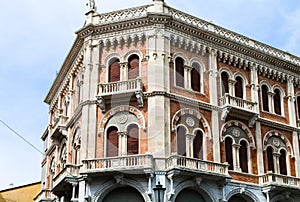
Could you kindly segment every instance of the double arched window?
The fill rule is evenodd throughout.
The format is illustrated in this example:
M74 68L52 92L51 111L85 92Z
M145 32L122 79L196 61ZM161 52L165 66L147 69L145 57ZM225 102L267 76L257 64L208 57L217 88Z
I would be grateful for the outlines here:
M283 90L276 86L272 88L265 82L264 81L261 85L261 101L262 109L263 111L273 113L279 115L284 115L283 106L283 97L284 95Z
M177 153L179 155L185 156L193 158L203 159L203 126L199 119L196 117L189 115L183 115L178 122L179 123L176 130Z
M187 63L187 59L182 59L186 57L183 57L179 56L175 58L175 67L174 65L175 73L175 86L183 88L197 92L203 93L204 89L203 88L203 76L204 66L200 61L199 59L194 58L189 61L189 64L185 64Z
M139 154L140 127L139 126L137 117L135 115L128 112L119 112L110 118L107 124L106 131L106 156L109 157L127 155L132 155Z
M223 159L223 160L229 164L229 170L239 171L240 172L251 173L251 159L250 144L252 140L252 135L248 134L240 127L238 126L229 126L226 130L223 135L224 137L224 145L225 155ZM247 133L250 133L250 131L247 131Z
M266 166L265 170L266 172L270 171L277 174L288 175L289 173L288 167L289 163L288 158L289 149L286 142L283 140L287 141L286 137L283 136L284 139L281 138L282 135L276 132L271 132L266 135L266 137L264 141L264 151ZM290 145L290 143L287 144Z
M121 56L113 56L108 62L108 82L113 82L124 81L138 78L140 73L140 59L139 55L135 54L131 54L130 56L129 54L127 61L122 61L120 60Z
M233 75L232 74L228 69L221 71L221 91L223 96L226 94L233 96L238 98L245 99L245 92L246 80L241 74L237 74Z
M72 160L73 164L78 165L80 165L81 161L80 160L80 155L81 139L81 133L80 128L77 128L74 133L73 137L72 146Z

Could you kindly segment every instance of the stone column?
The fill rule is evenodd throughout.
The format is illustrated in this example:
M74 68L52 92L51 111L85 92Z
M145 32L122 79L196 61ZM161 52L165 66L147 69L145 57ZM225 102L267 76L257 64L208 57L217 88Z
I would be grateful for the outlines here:
M274 113L275 112L274 107L274 103L273 98L275 94L273 92L269 92L268 95L269 107L269 111L270 113Z
M188 90L191 90L192 89L191 84L191 73L192 67L191 67L187 65L185 65L184 68L184 88Z
M260 175L264 174L264 170L263 153L262 137L261 130L261 124L260 122L256 122L256 128L255 132L256 142L257 158L258 174L259 175Z
M234 168L233 167L234 171L238 171L242 170L240 168L239 151L240 145L238 144L233 144L232 146L233 158L233 162L234 166L233 164Z
M250 80L251 84L251 100L252 102L256 102L257 103L256 112L259 113L259 96L258 91L259 87L258 80L257 66L251 66L251 82Z
M211 105L215 106L219 106L219 99L218 93L221 94L217 89L219 89L218 85L217 84L218 75L217 62L217 55L215 50L211 50L210 52L209 50L209 85L210 89L216 89L210 91L210 101ZM214 147L213 146L214 161L217 162L221 162L220 146L219 131L219 123L220 123L218 110L214 109L212 111L212 123L211 134L213 139L213 143ZM204 154L203 158L206 159L206 157ZM203 87L204 83L202 83Z

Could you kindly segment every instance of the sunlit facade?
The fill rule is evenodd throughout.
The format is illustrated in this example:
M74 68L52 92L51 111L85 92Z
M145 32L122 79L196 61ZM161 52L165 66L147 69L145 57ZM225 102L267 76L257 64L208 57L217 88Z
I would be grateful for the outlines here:
M217 202L222 201L237 202L275 202L300 201L300 158L299 154L300 110L300 58L238 34L170 7L163 1L156 0L144 6L106 13L97 13L95 6L91 0L84 27L77 32L77 37L57 76L45 100L49 107L49 124L43 136L45 154L42 163L42 190L34 201L88 201L99 202L120 201L141 202L160 201L155 194L157 185L162 185L163 200L173 202Z

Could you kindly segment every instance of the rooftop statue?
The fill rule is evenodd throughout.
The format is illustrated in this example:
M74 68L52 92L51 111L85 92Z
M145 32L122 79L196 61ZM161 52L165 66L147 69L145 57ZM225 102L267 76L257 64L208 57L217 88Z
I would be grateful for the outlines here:
M87 4L86 4L88 8L89 11L96 11L96 9L95 0L88 0Z

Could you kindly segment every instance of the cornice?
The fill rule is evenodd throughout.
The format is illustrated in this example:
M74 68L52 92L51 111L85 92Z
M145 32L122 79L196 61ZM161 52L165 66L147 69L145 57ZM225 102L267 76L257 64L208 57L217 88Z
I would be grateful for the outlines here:
M257 121L264 125L274 128L287 131L292 132L296 132L300 133L300 128L293 127L286 124L281 123L273 121L274 120L269 120L259 117L258 117Z
M52 101L55 96L59 91L60 87L61 87L64 80L66 78L72 64L76 58L80 51L84 43L82 42L84 42L81 38L77 37L63 64L49 91L45 99L44 98L44 102L50 105Z

